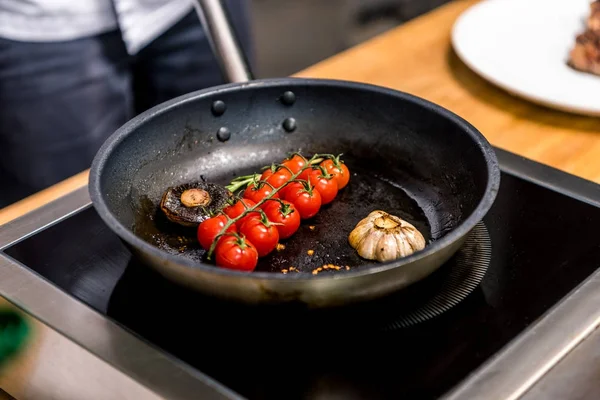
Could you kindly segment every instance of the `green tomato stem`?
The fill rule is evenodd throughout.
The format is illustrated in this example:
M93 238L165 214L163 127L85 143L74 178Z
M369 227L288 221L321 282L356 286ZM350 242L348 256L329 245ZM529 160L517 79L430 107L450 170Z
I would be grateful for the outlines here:
M274 188L270 185L274 190L270 192L267 196L253 206L248 208L238 216L234 218L228 218L228 222L224 226L215 238L210 247L207 254L207 258L210 260L220 237L234 224L241 219L250 213L260 208L263 204L272 199L273 196L286 186L292 182L305 170L313 167L311 166L317 162L314 160L322 159L322 155L315 154L307 163L307 164L289 178L290 179L278 188ZM251 180L246 184L255 182L260 175L256 174L247 177Z
M240 177L239 177L233 180L229 185L228 185L224 187L230 191L230 192L234 193L245 186L249 185L255 181L260 178L261 174L254 174L246 176Z

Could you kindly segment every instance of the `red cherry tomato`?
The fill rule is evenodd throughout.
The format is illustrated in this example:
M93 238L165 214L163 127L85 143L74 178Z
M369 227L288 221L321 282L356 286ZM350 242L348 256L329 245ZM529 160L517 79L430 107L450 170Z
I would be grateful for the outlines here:
M280 200L278 199L276 200L267 200L262 206L263 211L272 206L280 204Z
M259 257L264 257L272 251L274 250L279 240L279 234L275 225L270 224L267 219L259 218L252 218L254 219L249 219L240 227L240 233L246 237L256 248Z
M321 196L322 205L330 203L337 196L338 190L338 186L337 181L331 175L319 168L311 170L309 177L309 181L312 186L318 191Z
M301 180L308 181L310 175L313 170L317 169L319 168L315 166L311 166L300 173L296 179Z
M211 246L216 237L224 227L228 220L225 215L217 215L206 220L200 223L198 227L197 233L197 237L200 244L204 249L208 250ZM233 223L227 230L227 232L236 232L236 227ZM228 237L224 235L221 239Z
M289 185L289 188L286 192L285 200L286 200L292 203L298 211L302 219L307 219L316 215L320 209L322 200L320 193L309 185L298 182L294 182Z
M250 184L244 192L243 197L247 199L251 200L257 203L272 193L273 189L269 185L265 184L261 186L259 183L259 188L256 188L254 184ZM271 198L279 198L279 194L275 193Z
M253 207L256 203L249 199L241 199L237 201L232 205L227 205L222 211L232 219L237 217L243 213L247 209Z
M241 218L236 222L236 226L238 230L240 229L243 224L247 221L251 219L259 219L261 218L261 214L257 211L252 211L254 212L249 212L248 214Z
M295 174L297 173L307 164L307 160L303 157L297 154L296 154L291 157L283 161L282 165L286 166L291 172Z
M342 189L348 184L350 177L350 173L348 167L336 157L337 158L332 159L328 159L322 162L320 166L324 167L327 172L332 175L337 181L338 189Z
M232 219L238 217L248 209L256 205L254 201L247 199L241 199L237 201L237 202L230 206L225 207L222 211L226 214ZM260 218L260 213L256 211L253 211L248 213L237 221L236 224L238 230L245 221L252 218Z
M274 188L278 188L282 186L289 181L292 175L291 172L284 168L280 168L275 170L273 166L262 173L260 180L265 181L272 185Z
M280 238L285 239L291 237L298 229L300 225L300 215L293 204L287 201L283 200L281 202L269 201L264 211L269 221L280 225L276 225Z
M230 269L242 271L253 271L256 267L258 260L258 253L254 245L249 241L242 237L226 236L221 240L219 241L215 249L215 257L216 265L220 267Z

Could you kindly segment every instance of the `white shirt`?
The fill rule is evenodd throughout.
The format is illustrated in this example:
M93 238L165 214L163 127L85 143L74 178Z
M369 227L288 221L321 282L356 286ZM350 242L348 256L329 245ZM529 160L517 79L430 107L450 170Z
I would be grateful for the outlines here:
M35 42L50 42L71 40L99 34L119 28L129 53L134 54L172 26L194 8L192 0L0 0L0 37L16 41Z

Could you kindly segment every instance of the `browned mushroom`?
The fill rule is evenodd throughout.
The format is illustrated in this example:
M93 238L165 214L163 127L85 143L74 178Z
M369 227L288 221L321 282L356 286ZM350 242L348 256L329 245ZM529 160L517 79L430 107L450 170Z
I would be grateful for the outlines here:
M233 194L224 187L213 183L199 182L192 182L173 187L169 187L163 195L160 205L161 209L169 220L184 226L194 227L209 217L213 214L218 212L226 206L228 200Z

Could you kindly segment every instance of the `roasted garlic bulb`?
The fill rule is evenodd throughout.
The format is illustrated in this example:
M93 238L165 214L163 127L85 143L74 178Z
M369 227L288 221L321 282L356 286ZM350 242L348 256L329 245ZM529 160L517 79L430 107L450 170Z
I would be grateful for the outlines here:
M362 257L369 260L376 260L380 262L385 262L408 256L417 251L422 250L425 246L425 240L422 234L411 224L398 217L382 211L377 210L372 212L365 218L359 222L349 236L349 242L352 247L357 250L358 254Z

